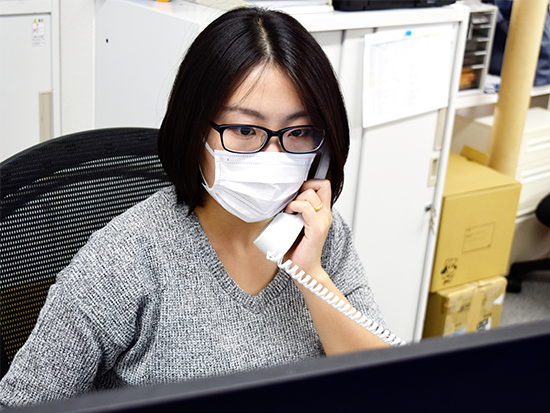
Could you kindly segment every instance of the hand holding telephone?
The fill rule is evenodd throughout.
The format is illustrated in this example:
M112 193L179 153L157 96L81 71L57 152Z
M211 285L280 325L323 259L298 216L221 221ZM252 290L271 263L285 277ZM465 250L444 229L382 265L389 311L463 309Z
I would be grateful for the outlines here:
M405 342L359 312L350 305L323 286L302 270L290 260L283 262L284 255L294 243L304 227L304 220L301 214L289 214L281 212L266 226L253 243L265 254L267 259L275 263L291 277L321 299L365 329L392 346L405 345ZM328 156L324 153L321 158L315 178L321 179L325 177L328 169Z
M304 225L304 221L300 213L294 215L281 212L264 228L254 243L266 256L270 251L272 255L285 254L293 244L301 232ZM317 179L324 179L327 174L330 162L327 150L323 146L320 150L321 155L314 178Z

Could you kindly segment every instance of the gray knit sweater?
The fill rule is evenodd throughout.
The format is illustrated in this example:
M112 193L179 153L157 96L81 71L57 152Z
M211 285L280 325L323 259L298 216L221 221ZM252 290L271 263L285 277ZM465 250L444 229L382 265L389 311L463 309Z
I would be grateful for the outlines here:
M239 288L225 271L194 214L188 215L186 205L177 205L174 188L167 188L135 206L92 235L89 241L59 275L49 294L36 326L24 347L17 354L8 373L0 383L0 406L36 403L69 397L92 390L173 382L291 363L322 356L324 352L302 296L288 275L280 271L269 285L256 296L251 296ZM334 219L323 250L322 264L337 286L357 310L384 325L379 309L368 286L364 271L353 245L350 231L338 213L334 212Z

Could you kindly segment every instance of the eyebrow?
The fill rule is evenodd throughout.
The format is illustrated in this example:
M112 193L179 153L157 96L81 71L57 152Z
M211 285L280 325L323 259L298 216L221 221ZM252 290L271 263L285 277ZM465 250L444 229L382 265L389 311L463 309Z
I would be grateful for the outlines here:
M256 118L263 121L267 119L262 113L253 109L244 108L237 105L230 106L224 106L224 110L231 112L239 112ZM307 112L304 110L297 112L290 115L286 118L286 121L290 121L308 116Z

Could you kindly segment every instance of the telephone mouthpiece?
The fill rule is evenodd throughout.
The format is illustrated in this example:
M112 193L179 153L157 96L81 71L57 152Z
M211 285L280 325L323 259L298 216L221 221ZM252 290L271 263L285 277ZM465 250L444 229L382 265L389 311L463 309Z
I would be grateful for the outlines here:
M285 254L292 246L304 226L304 221L301 214L289 214L282 212L275 216L275 217L262 231L259 236L255 239L254 243L266 256L269 252L274 255L281 254Z

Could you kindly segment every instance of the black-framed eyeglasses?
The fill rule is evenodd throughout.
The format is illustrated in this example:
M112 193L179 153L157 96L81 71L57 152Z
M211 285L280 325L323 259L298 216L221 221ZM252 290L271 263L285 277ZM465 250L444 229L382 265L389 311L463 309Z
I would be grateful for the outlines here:
M277 131L273 131L263 127L252 125L232 124L218 125L211 121L209 121L210 126L216 130L220 135L221 142L224 149L230 152L239 153L254 153L262 150L273 136L277 136L280 144L284 151L297 154L309 153L317 151L323 143L324 139L323 134L310 125L289 127Z

